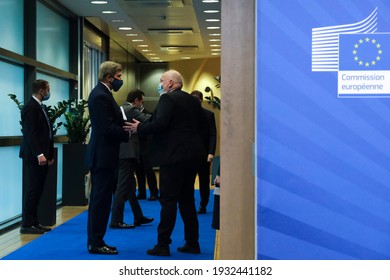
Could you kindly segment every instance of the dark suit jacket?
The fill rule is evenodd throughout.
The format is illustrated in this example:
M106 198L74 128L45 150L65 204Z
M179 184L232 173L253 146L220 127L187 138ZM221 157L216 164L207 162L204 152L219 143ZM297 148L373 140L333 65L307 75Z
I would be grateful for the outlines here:
M143 136L145 137L138 136L140 135L137 133L139 141L140 147L140 151L142 158L147 157L147 137ZM145 107L142 111L142 113L147 114L151 116L152 116L152 112L148 111Z
M140 147L139 138L137 134L132 134L129 141L125 143L121 143L120 148L120 156L119 154L120 159L124 159L133 158L139 159L140 157ZM138 109L130 104L126 102L126 103L122 105L125 114L128 121L132 121L133 118L136 119L141 122L144 122L149 120L151 116L151 114L147 114L143 113Z
M200 134L200 130L207 129L208 125L203 113L199 100L185 92L180 90L176 90L162 95L153 114L150 122L140 123L137 129L140 137L148 136L148 154L150 161L153 166L158 166L170 164L185 160L197 159L201 159L205 157L205 153Z
M215 155L216 145L217 134L216 127L215 117L213 112L204 108L202 108L205 115L208 121L208 129L203 130L201 135L202 139L205 149L206 153L209 154Z
M108 88L104 84L100 83L91 91L88 101L88 105L91 124L91 136L87 147L86 160L86 166L89 168L115 168L118 166L119 158L119 149L121 141L126 142L129 140L129 133L123 130L122 125L123 127L124 122L121 111Z
M50 129L53 136L53 131L51 125L49 126L45 115L43 109L39 103L32 97L27 104L25 104L21 112L22 127L23 137L20 150L20 157L26 160L38 162L37 156L43 153L47 160L53 159L53 155L54 149L53 141L50 137Z

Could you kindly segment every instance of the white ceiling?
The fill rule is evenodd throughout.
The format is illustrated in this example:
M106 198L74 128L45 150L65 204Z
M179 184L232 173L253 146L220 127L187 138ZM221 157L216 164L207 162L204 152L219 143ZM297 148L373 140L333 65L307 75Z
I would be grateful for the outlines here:
M212 0L107 0L107 4L96 5L91 3L92 0L57 0L64 6L79 16L83 16L100 30L105 33L125 49L136 56L140 61L163 62L174 61L186 59L196 59L220 56L221 21L206 21L206 19L221 19L220 6L220 1ZM216 10L218 13L205 13L204 10ZM112 14L103 14L102 11L117 11ZM131 27L131 30L119 30L119 27ZM131 36L128 34L137 34Z

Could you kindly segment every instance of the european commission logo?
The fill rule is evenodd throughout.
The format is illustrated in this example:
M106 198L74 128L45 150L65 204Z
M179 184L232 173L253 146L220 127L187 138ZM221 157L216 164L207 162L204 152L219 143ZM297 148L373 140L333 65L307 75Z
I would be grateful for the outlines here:
M338 97L390 97L390 33L377 33L377 9L375 9L367 18L358 23L317 28L312 29L312 72L338 71Z

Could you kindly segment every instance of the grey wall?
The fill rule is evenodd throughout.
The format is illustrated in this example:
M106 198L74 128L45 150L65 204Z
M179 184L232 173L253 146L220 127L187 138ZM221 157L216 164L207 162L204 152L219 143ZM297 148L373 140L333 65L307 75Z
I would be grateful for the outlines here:
M139 73L139 88L145 93L144 104L145 108L150 111L153 111L158 102L159 96L157 92L157 89L161 75L167 70L167 63L141 63L138 65Z

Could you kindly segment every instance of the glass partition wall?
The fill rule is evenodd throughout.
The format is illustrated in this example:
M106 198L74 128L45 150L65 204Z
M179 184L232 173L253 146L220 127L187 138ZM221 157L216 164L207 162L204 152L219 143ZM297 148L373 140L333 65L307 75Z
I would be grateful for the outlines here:
M52 1L24 0L0 1L0 25L4 26L0 40L0 96L0 118L3 120L0 125L0 230L19 221L21 216L22 208L23 176L23 168L22 161L19 157L19 149L21 138L20 110L8 95L13 93L19 101L23 103L27 102L32 93L31 84L36 79L44 79L49 81L51 88L51 98L45 104L55 106L58 101L67 100L74 91L73 86L78 83L79 63L81 57L79 43L80 26L79 19ZM55 139L55 145L58 149L57 180L57 202L61 203L62 193L62 143L66 142L66 131L63 127L58 130Z

